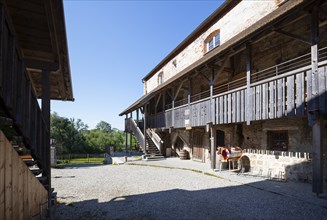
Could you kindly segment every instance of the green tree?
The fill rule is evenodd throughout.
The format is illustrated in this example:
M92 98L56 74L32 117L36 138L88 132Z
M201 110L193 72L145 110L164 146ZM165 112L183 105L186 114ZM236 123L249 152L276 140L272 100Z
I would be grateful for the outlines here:
M104 131L110 132L111 130L111 125L108 123L104 121L100 121L96 126L96 130L97 129Z
M57 145L58 146L62 146L62 153L80 153L85 152L85 141L84 137L82 133L83 130L88 125L85 125L81 126L82 123L80 119L76 121L80 124L75 123L75 120L62 117L60 117L55 111L51 116L51 120L50 135L55 141ZM83 129L77 130L76 127L78 127L83 128Z

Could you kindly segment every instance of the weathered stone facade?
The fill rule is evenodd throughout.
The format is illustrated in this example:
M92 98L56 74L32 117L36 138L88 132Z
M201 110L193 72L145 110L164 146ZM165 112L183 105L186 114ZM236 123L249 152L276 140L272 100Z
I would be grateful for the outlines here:
M164 83L166 81L199 59L202 58L205 53L207 53L206 48L205 41L210 34L216 30L220 30L220 40L221 44L223 44L234 36L253 24L260 19L274 10L278 7L278 3L272 0L268 1L242 1L207 30L204 32L195 40L190 44L182 51L172 59L160 70L154 74L151 78L144 82L144 94L148 93L159 85L158 80L158 75L162 73Z

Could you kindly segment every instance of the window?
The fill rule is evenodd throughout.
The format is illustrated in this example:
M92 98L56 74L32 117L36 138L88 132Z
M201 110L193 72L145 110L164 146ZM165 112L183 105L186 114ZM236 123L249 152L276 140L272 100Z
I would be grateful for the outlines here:
M164 81L163 76L163 72L160 72L158 75L158 85L161 85Z
M209 35L206 41L205 40L206 44L206 50L207 48L206 52L207 52L218 46L220 46L220 33L218 29L217 31L216 31Z
M284 130L280 131L269 131L267 132L268 140L268 147L270 150L274 150L287 151L288 149L288 139L289 139L288 135L288 131Z

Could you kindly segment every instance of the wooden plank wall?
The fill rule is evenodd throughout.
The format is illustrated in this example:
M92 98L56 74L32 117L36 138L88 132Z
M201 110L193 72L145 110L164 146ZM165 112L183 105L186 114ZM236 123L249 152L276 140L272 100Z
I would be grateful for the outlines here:
M245 122L246 119L245 114L245 97L246 93L244 89L242 90L236 91L230 94L219 96L215 98L215 112L214 112L216 117L215 122L215 124L221 124L234 123Z
M47 208L47 201L48 195L47 191L43 186L19 157L17 153L1 131L0 132L0 219L40 219L45 216Z

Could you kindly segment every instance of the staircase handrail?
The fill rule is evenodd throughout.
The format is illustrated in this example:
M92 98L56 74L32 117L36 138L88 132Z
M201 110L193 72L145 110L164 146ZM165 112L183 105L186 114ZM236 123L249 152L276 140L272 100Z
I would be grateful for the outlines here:
M133 133L135 137L138 141L140 145L143 151L145 149L144 142L144 136L142 132L138 126L137 125L135 121L131 118L129 118L128 120L129 122L130 127L129 125L129 127L132 132Z
M161 150L162 146L164 142L163 141L159 135L153 130L155 129L147 129L147 133L148 135L151 139L155 145L158 149L160 152Z

